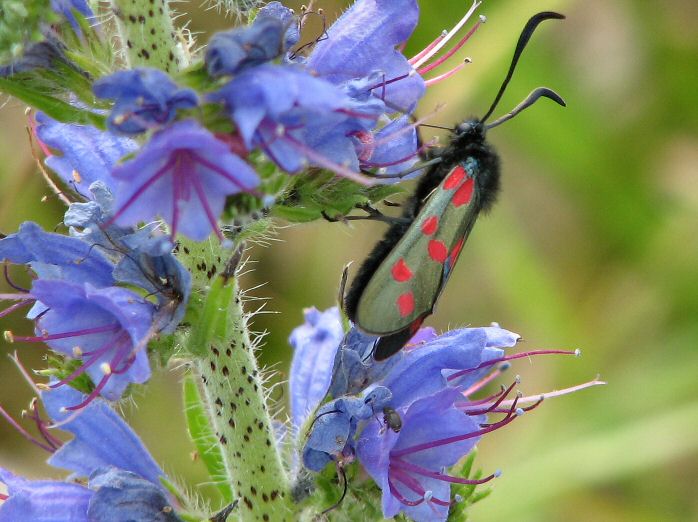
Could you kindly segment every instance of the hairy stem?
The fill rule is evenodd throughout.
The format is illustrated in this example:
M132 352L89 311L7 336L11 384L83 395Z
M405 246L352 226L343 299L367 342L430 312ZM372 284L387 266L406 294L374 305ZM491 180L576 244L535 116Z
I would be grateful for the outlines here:
M121 39L123 43L127 61L129 67L147 66L157 68L169 72L173 72L187 65L183 51L183 43L179 39L175 30L169 5L169 0L111 0L111 7L116 18Z
M276 441L261 378L249 332L247 317L243 309L238 286L229 262L224 266L219 255L213 254L209 244L194 252L195 247L183 249L189 254L185 256L193 271L195 286L205 287L205 293L201 294L199 319L192 329L188 344L201 380L212 426L222 453L224 466L235 498L239 501L235 513L241 521L284 521L292 519L288 479Z

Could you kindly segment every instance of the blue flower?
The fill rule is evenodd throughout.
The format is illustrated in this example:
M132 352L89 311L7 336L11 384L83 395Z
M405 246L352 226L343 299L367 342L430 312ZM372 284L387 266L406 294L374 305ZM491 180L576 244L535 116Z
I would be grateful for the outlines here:
M289 48L297 43L299 36L297 25L297 18L290 9L283 6L278 2L271 2L259 11L252 25L233 29L215 34L208 44L205 57L208 73L214 77L238 74L246 70L268 62L280 56L284 50Z
M295 430L300 430L310 414L315 411L327 393L331 376L325 369L331 365L340 342L344 334L342 327L338 308L334 307L322 312L314 307L304 310L305 324L294 329L290 336L289 341L294 350L293 360L290 373L291 419L292 425Z
M416 0L357 0L327 31L327 38L317 42L307 61L307 66L323 78L337 84L378 74L381 79L366 87L365 91L369 92L385 101L390 109L410 113L425 91L425 85L420 75L416 74L408 61L396 47L406 42L417 24L419 11Z
M382 510L385 518L392 518L403 510L414 522L446 521L450 504L450 484L460 482L470 484L478 482L446 475L443 470L451 466L470 452L479 439L480 427L477 421L456 408L453 404L462 396L456 388L445 388L438 393L419 399L406 408L398 411L402 418L402 427L399 432L383 429L375 423L368 423L357 441L357 455L363 467L371 476L382 491Z
M196 94L193 90L179 88L165 72L155 69L142 67L131 70L117 72L96 81L92 87L96 97L116 100L108 121L108 126L111 131L127 134L137 134L152 128L163 126L174 120L177 110L193 108L199 103Z
M46 165L59 175L62 180L85 199L94 199L88 188L96 181L100 181L113 190L115 183L111 175L111 169L125 155L135 152L138 146L135 141L91 126L62 123L55 120L42 113L38 113L36 117L38 124L35 132L42 143L59 152L61 155L54 155L47 150Z
M5 500L0 506L0 522L27 520L49 522L59 520L81 521L108 520L156 520L166 522L179 521L168 494L160 484L165 475L129 426L102 400L94 400L77 416L66 411L67 405L86 401L84 395L69 387L62 387L54 390L41 392L41 397L49 417L62 428L75 436L64 445L46 429L46 422L38 416L36 409L32 407L31 414L46 442L34 441L52 453L47 463L73 472L72 477L86 480L86 486L72 481L42 480L28 480L17 476L0 467L0 481L7 485L8 495L0 495Z
M43 231L35 222L25 222L20 226L19 231L0 240L0 261L7 261L17 264L28 264L39 278L88 283L96 287L112 286L115 282L112 272L115 264L88 243L79 239Z
M44 342L53 350L81 361L81 366L70 375L52 386L65 385L86 372L96 386L85 402L71 406L72 410L80 409L99 394L111 400L118 400L130 383L143 383L151 376L146 350L147 343L154 333L152 326L154 307L132 291L117 287L96 288L89 283L77 284L63 281L38 279L32 285L30 296L43 307L43 311L35 316L37 336L19 336L8 334L9 341Z
M135 157L114 168L113 176L120 181L116 192L115 213L109 221L124 226L146 222L160 216L170 225L171 236L175 237L179 232L197 241L205 240L213 230L222 239L217 219L224 206L226 196L244 191L253 191L260 181L253 169L237 156L232 153L226 145L193 120L184 120L176 123L156 133Z
M44 41L29 44L18 59L6 65L0 65L0 78L9 77L13 75L38 69L49 69L54 68L58 63L75 68L74 64L68 60L65 54L65 45L54 36L48 35Z
M337 172L341 175L358 180L364 180L358 173L358 163L353 134L372 128L381 111L373 104L352 100L339 88L324 80L314 77L299 67L266 64L247 70L236 76L221 89L208 97L213 101L223 101L248 149L256 147L264 151L275 163L288 172L297 172L309 163Z

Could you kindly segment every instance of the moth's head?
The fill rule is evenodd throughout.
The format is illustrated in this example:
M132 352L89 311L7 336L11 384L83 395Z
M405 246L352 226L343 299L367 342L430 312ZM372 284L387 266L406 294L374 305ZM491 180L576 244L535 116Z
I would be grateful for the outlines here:
M460 123L454 128L455 139L461 139L463 138L471 140L484 138L484 136L486 129L482 122L479 119L473 118Z

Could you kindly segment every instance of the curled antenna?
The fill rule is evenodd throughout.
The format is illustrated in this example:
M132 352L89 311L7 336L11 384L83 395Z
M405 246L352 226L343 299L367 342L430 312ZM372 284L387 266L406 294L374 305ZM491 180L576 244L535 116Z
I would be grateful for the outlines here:
M501 124L511 119L521 112L535 103L539 98L544 97L549 98L565 108L566 104L565 101L557 93L550 89L545 87L539 87L531 92L526 98L511 111L486 126L488 130Z
M537 14L530 18L523 29L516 46L510 67L506 76L492 104L486 114L481 118L480 122L484 123L492 114L500 100L507 86L513 75L514 71L522 53L538 25L542 22L548 19L565 19L564 15L554 12L546 11Z

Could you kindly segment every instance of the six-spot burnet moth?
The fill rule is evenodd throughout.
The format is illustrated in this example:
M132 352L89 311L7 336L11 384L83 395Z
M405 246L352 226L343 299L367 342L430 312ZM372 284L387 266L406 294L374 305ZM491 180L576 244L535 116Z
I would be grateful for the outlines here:
M432 153L425 164L430 166L419 182L414 194L406 203L401 217L394 220L384 237L374 248L361 267L344 299L345 312L351 321L363 332L381 337L375 344L373 355L376 360L384 360L399 351L418 329L426 317L431 314L438 299L479 214L488 211L496 200L500 184L500 166L497 154L484 138L488 130L512 118L542 97L546 97L564 106L562 98L550 89L542 87L535 90L513 110L490 124L485 123L497 106L512 76L522 52L539 23L548 19L563 19L563 15L552 12L541 12L532 17L525 26L519 38L509 70L490 108L482 118L469 119L455 127L451 141L447 146Z

